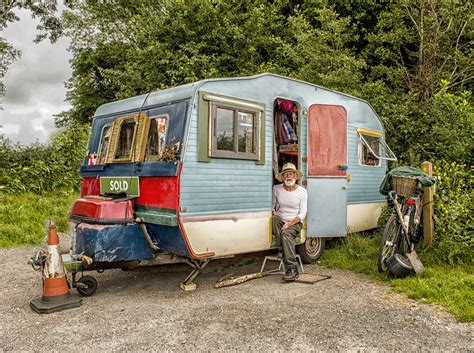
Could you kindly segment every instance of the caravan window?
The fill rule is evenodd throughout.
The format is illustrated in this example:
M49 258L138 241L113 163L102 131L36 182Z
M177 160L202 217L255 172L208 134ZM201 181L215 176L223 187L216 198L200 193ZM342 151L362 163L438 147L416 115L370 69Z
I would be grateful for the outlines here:
M154 117L150 118L150 125L147 140L147 144L145 155L145 161L155 161L160 160L166 145L166 138L168 127L168 116L164 115L162 116Z
M238 142L238 152L249 153L256 154L255 137L256 125L256 121L255 114L251 113L242 112L238 112L237 124Z
M97 160L97 164L104 164L106 161L106 156L111 134L111 127L110 125L106 125L102 128L102 132L101 134L99 147L98 151L99 151Z
M396 160L396 157L382 138L382 134L378 132L360 129L358 129L359 137L359 161L361 165L372 166L377 167L381 165L381 160Z
M261 165L265 164L265 104L240 98L220 95L215 93L199 92L198 140L198 160L201 162L210 162L212 158L224 158L248 160L253 160L256 164Z
M217 151L234 151L234 112L233 110L217 107L215 115L215 126L216 146Z
M132 149L134 138L136 123L134 119L130 119L122 122L120 129L118 144L116 150L115 159L131 159Z
M259 112L229 105L225 105L212 102L211 105L212 119L212 151L211 156L216 157L258 160L258 120Z

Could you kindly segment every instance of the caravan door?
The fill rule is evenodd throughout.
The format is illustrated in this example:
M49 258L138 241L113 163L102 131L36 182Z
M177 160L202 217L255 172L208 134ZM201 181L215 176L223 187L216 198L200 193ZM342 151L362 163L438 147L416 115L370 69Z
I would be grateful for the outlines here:
M308 196L307 237L337 237L346 235L347 215L347 181L346 177L347 163L347 115L344 106L315 104L310 107L308 114L307 165L307 186Z

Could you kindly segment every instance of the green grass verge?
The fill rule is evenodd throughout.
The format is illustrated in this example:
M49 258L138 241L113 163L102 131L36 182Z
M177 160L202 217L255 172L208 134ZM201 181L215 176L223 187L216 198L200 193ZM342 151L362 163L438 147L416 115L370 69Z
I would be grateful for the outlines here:
M404 293L410 298L425 302L441 305L463 322L474 322L474 264L455 266L432 264L429 255L421 254L421 259L427 270L420 275L407 277L403 279L388 278L386 274L379 274L377 268L377 256L380 237L363 234L354 234L349 236L330 249L327 249L318 262L318 264L328 267L345 269L364 274L381 281L388 282L395 291Z
M46 234L46 224L49 219L54 220L60 232L66 231L68 223L67 217L68 211L74 200L78 196L78 192L66 191L60 191L41 195L30 193L25 193L13 195L0 193L0 246L4 247L8 247L24 245L39 245Z

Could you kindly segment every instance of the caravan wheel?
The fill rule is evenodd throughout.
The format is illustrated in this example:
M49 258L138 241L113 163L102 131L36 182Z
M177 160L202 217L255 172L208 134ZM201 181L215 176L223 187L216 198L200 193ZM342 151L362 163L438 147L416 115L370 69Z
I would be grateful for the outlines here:
M325 247L325 238L313 237L315 238L307 238L305 243L296 246L296 251L300 256L303 263L309 264L316 260L323 254Z

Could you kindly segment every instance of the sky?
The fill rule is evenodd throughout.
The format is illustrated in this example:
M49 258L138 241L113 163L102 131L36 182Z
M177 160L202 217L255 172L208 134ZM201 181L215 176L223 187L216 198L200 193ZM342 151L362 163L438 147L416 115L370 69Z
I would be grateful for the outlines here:
M66 91L64 84L71 75L69 60L73 57L67 50L70 41L64 37L52 45L47 39L37 45L33 41L36 35L36 26L40 21L31 18L31 13L26 10L19 10L16 14L20 17L20 21L9 24L2 34L13 46L22 51L22 57L11 65L4 80L6 87L6 96L0 98L3 108L0 112L0 132L7 136L11 140L26 145L39 141L43 143L48 142L50 135L56 131L54 124L54 115L69 109L70 105L65 102Z

